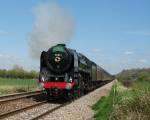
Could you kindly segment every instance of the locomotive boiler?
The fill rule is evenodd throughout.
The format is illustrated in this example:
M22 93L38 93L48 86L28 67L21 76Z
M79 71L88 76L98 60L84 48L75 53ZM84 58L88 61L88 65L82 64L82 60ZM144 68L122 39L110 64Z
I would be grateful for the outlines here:
M87 58L87 57L80 53L76 52L76 50L70 49L65 46L65 44L58 44L58 45L51 47L48 51L44 51L41 53L40 64L40 68L39 81L47 93L47 97L48 99L53 98L59 97L59 98L63 97L64 98L74 98L79 97L88 92L96 88L101 82L111 80L113 79L112 75L111 75L92 61Z

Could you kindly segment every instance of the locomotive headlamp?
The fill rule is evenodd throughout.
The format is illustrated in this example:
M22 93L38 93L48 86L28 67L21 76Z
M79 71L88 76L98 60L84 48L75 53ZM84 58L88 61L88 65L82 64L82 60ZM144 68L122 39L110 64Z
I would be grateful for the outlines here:
M56 77L55 80L58 81L58 77Z
M65 82L67 82L69 78L67 73L66 75L65 73Z
M41 81L44 82L48 80L47 77L42 75L41 77Z
M70 77L69 82L72 82L72 77Z
M42 82L46 81L45 80L44 76L42 76L41 79Z
M67 83L65 88L68 90L72 88L71 83Z
M48 70L45 68L44 67L41 71L40 76L40 81L43 82L44 82L48 80Z

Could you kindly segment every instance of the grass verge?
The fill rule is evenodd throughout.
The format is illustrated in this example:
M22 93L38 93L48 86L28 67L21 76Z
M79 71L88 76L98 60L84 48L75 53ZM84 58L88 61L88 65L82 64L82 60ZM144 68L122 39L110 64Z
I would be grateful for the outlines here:
M118 83L112 87L112 89L109 95L101 99L92 107L96 112L95 116L94 116L96 120L130 120L128 119L135 120L139 119L142 120L146 120L150 119L150 82L146 81L138 81L134 83L133 83L132 87L128 88L128 89L123 87L120 83Z
M32 79L16 79L4 78L0 78L0 95L8 94L13 93L20 92L31 91L37 89L39 86L38 82L36 81L38 80Z

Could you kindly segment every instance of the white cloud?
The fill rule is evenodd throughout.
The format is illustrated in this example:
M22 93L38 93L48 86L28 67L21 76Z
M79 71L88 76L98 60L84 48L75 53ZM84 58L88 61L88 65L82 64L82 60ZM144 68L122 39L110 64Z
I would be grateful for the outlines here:
M17 65L21 65L22 61L22 60L14 56L8 55L0 54L0 68L4 68L8 69L13 67L13 66L17 64Z
M138 62L143 63L147 63L147 59L142 59L138 60Z
M126 34L135 35L139 35L146 36L150 36L150 31L130 31L125 33L128 33Z
M100 52L100 49L96 48L91 51L93 52Z
M132 51L125 51L124 54L127 55L131 55L135 53Z
M9 32L2 30L0 30L0 36L4 36L15 35L15 33L13 32Z
M8 55L0 54L0 69L11 69L16 65L23 67L25 70L35 70L39 71L39 61L32 60L28 58L20 58L12 55Z
M0 54L0 59L9 58L11 56Z
M123 64L127 64L129 62L126 60L120 60L120 63Z
M5 31L1 30L0 31L0 35L2 35L6 33Z

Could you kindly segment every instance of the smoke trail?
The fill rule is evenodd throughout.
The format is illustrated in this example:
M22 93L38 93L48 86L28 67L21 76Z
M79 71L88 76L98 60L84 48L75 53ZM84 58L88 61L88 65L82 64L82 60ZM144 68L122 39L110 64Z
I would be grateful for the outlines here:
M34 14L36 19L34 27L32 32L30 33L29 38L28 45L29 43L29 49L31 57L35 58L39 58L41 51L49 49L50 47L59 43L68 43L70 40L73 33L73 20L72 18L65 10L55 3L44 3L40 4L34 8Z

